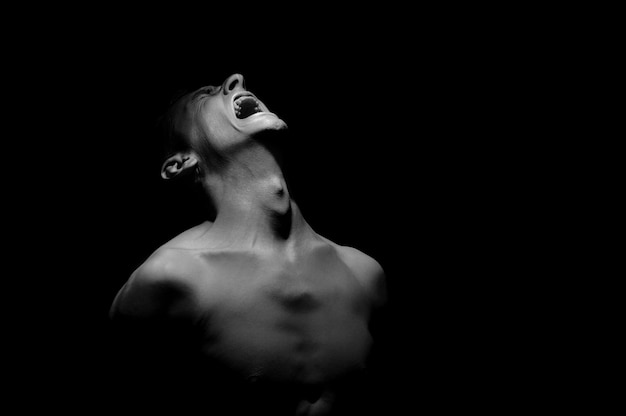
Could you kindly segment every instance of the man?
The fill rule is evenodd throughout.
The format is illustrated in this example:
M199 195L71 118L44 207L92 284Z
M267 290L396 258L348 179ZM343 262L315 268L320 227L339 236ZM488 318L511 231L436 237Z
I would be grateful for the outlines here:
M316 234L306 222L289 194L276 153L279 133L288 126L245 88L243 76L236 74L228 77L220 87L204 87L179 99L168 112L165 118L171 153L162 166L162 178L169 180L187 177L198 181L214 206L216 214L213 222L205 222L182 233L156 250L132 275L116 296L111 309L113 321L130 329L129 334L140 334L144 341L138 353L153 357L142 369L153 375L145 378L158 387L144 389L140 400L167 403L178 411L192 401L204 406L207 414L252 414L293 415L342 414L351 410L360 392L355 391L371 350L373 342L369 327L373 314L385 301L384 272L375 260L355 249L338 245ZM130 388L129 396L141 390L141 385ZM156 382L152 376L170 379Z

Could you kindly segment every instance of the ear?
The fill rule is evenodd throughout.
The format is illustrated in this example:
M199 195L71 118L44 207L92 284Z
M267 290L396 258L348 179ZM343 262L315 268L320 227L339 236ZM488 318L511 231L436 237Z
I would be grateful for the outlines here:
M172 179L176 177L185 175L194 171L195 166L199 163L197 157L191 154L178 153L166 159L161 168L161 176L165 179Z

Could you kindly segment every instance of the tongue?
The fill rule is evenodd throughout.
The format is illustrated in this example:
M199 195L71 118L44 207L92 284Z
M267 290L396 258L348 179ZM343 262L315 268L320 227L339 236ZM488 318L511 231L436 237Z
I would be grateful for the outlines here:
M239 104L240 108L240 109L237 115L237 117L241 119L246 118L253 114L257 112L257 105L255 100L251 98L250 98L242 100Z

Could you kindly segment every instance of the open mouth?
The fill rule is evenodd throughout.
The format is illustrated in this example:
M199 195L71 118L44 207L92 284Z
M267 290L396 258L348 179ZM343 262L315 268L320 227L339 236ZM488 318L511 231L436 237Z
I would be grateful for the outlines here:
M234 100L233 104L236 117L240 119L244 119L252 115L263 111L260 103L254 96L245 94L239 96Z

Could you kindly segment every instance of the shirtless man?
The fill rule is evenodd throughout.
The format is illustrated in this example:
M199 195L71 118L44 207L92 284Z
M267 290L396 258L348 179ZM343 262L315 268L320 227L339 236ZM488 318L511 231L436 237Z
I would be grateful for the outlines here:
M172 343L186 339L189 356L196 354L199 360L191 364L204 371L197 380L214 380L211 386L197 390L209 414L239 414L306 415L339 414L349 410L355 394L342 396L363 372L372 346L369 324L373 314L385 301L384 271L374 259L353 248L338 245L317 234L306 222L289 194L272 142L288 126L245 88L243 76L236 74L228 77L220 87L204 87L179 99L167 113L167 123L173 151L162 166L162 178L170 180L192 174L210 198L217 214L213 222L204 222L179 235L156 250L132 275L118 293L111 308L113 322L132 322L135 327L169 328L168 337ZM227 396L229 402L214 413L208 411Z

